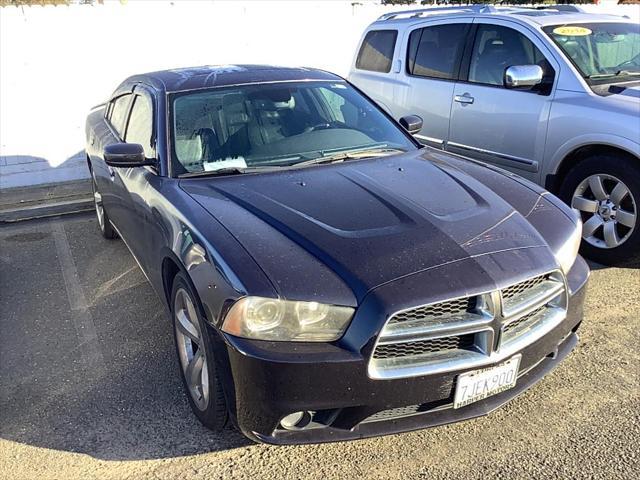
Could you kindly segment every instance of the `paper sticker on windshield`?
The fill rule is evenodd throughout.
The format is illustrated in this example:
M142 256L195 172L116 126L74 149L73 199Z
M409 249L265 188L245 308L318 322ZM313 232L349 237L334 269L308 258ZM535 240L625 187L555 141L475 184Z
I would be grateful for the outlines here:
M584 36L591 35L592 31L587 28L579 26L561 26L563 27L558 27L553 30L553 33L557 35L568 36Z

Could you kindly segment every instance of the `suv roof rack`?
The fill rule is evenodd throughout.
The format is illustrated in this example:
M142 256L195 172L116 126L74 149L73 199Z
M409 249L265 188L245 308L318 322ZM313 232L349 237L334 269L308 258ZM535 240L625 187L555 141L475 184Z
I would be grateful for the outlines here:
M403 18L417 18L431 14L446 13L473 13L480 14L503 13L516 13L529 12L537 10L564 12L585 13L583 9L574 5L553 5L534 7L498 7L490 5L476 4L477 5L459 6L453 6L425 8L392 12L384 14L377 19L377 21L393 20Z
M493 13L500 11L513 10L507 7L497 10L495 6L478 4L479 5L437 7L429 8L425 8L392 12L384 14L378 18L378 21L395 19L399 17L404 17L408 18L415 17L419 17L433 13L447 12L456 13Z
M579 6L566 4L558 4L554 5L548 5L531 7L537 10L550 10L562 12L585 13L585 10Z

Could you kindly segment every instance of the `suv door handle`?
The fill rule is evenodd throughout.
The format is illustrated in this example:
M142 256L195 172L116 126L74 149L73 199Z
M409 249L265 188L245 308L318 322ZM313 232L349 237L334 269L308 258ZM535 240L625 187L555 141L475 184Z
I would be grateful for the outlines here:
M462 95L455 95L454 97L454 101L464 104L473 104L474 102L474 97L472 97L469 93L465 93Z

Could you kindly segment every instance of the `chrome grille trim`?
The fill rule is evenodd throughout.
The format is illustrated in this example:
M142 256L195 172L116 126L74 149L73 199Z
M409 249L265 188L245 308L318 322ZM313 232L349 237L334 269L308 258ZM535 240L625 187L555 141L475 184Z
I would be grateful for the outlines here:
M459 298L450 299L400 311L392 314L377 338L368 366L368 375L374 379L391 379L443 373L466 368L480 368L503 360L544 336L565 319L567 307L567 288L565 279L560 271L552 271L497 290ZM466 337L466 342L458 342L460 337Z

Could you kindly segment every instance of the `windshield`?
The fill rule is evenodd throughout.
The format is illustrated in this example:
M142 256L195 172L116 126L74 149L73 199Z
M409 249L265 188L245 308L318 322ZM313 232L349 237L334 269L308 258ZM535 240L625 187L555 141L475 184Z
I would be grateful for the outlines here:
M544 30L570 59L590 84L597 84L634 79L640 72L640 25L629 23L582 23L578 24L546 26Z
M212 172L233 169L270 168L285 167L326 157L334 157L343 152L360 152L359 159L368 149L375 153L413 150L417 148L407 135L375 106L345 82L288 82L228 87L174 94L172 104L172 135L174 170L178 175L201 172Z

